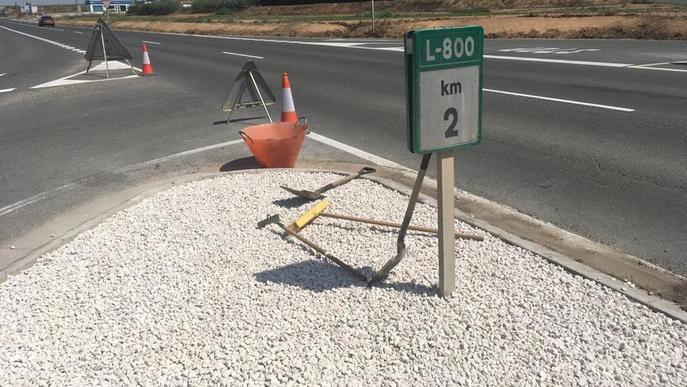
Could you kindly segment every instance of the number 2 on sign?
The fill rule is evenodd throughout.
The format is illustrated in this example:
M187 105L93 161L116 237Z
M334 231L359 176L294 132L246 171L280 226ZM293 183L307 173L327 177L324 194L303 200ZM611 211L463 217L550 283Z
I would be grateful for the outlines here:
M451 120L447 130L445 132L445 138L455 137L459 134L457 130L455 130L455 125L456 127L458 117L458 113L456 109L451 107L445 111L444 116L444 121L448 121Z

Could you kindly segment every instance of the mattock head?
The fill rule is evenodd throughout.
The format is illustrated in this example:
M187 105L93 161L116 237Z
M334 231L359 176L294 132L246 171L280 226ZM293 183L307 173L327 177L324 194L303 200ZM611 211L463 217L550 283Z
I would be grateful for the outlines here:
M269 215L263 220L258 222L257 225L257 229L261 229L270 224L275 224L280 223L280 217L277 213L277 215Z

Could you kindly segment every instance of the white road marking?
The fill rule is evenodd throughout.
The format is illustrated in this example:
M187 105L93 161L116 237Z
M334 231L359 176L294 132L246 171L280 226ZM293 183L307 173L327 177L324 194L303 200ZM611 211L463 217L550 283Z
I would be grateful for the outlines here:
M83 32L81 31L74 31L74 33L79 34L83 34Z
M621 63L605 62L584 61L564 60L560 59L538 58L526 57L508 56L488 55L484 55L484 58L490 59L505 60L519 61L538 62L548 63L565 64L577 65L594 66L605 67L620 68L632 66L632 64Z
M50 44L76 52L84 55L86 51L79 49L73 47L65 44L54 41L34 35L23 32L9 28L4 26L0 26L0 28L23 35L29 37L42 41L46 42Z
M78 184L75 183L71 183L49 190L19 201L4 207L0 208L0 217L8 214L16 210L37 202L41 200L45 199L58 193L65 191L74 187Z
M35 89L52 87L87 83L108 81L135 78L139 76L131 74L131 75L120 77L105 78L97 79L78 79L80 80L69 79L86 73L85 70L78 73L57 79L58 80L51 81L31 87L31 89ZM118 70L131 69L128 65L118 61L108 61L109 71ZM89 71L104 71L106 68L104 61L99 64L91 68ZM134 67L136 71L141 72L141 69Z
M66 184L40 193L1 208L0 209L0 217L27 206L48 198L62 192L69 190L96 178L99 175L94 175L78 181ZM148 166L204 151L232 145L243 142L244 141L240 139L231 141L194 149L135 164L111 171L111 173L120 173L127 172Z
M10 88L8 89L0 89L0 93L3 93L10 92L16 89L17 88Z
M402 47L357 47L363 49L368 49L384 51L389 51L404 52L404 48Z
M633 69L654 70L664 71L681 72L687 72L687 69L664 68L654 66L669 65L675 64L672 62L661 62L659 63L654 63L639 65L635 65L628 67ZM676 62L679 63L681 62Z
M588 49L566 48L557 48L535 47L527 47L523 48L518 48L500 49L499 52L515 52L524 53L547 54L572 54L582 52L593 52L600 51L600 49Z
M600 49L566 49L559 51L553 53L555 54L570 54L582 52L593 52L600 51Z
M363 43L354 42L341 44L343 42L332 40L317 42L256 38L194 34L167 32L139 31L136 32L160 35L183 36L201 38L233 40L249 41L273 43L312 45L339 47L361 49L398 52L404 52L403 46L393 47L372 47L362 46ZM487 59L525 61L551 63L580 65L616 68L645 69L682 72L687 70L676 69L656 68L634 67L639 65L609 62L581 61L563 60L543 58L517 57L511 56L483 55Z
M0 77L5 75L8 73L2 73L1 72Z
M598 104L584 102L578 101L555 98L534 95L519 93L498 90L483 88L483 91L488 92L507 95L529 98L571 104L606 109L627 112L633 112L636 110L634 109L614 106Z
M632 69L649 70L665 71L672 72L678 72L687 73L687 70L685 69L662 68L658 67L654 67L634 66L633 66L628 67Z
M380 157L373 154L348 145L313 132L309 132L308 137L321 143L331 146L349 153L378 165L391 168L410 170L398 163Z
M160 45L162 43L151 41L143 40L142 42L144 43L156 45Z
M657 63L652 63L639 65L635 65L632 67L647 67L663 65L667 65L672 64L669 62L661 62Z
M224 54L237 56L253 58L258 59L264 59L264 57L251 55L238 53L230 52L223 51L222 53Z

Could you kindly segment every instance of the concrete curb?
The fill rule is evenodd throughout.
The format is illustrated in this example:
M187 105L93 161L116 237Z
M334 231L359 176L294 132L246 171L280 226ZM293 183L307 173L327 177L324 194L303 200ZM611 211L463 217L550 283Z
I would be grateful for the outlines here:
M178 184L237 173L263 173L266 169L248 169L226 172L206 172L168 178L152 182L94 200L26 234L11 243L18 245L35 239L34 234L45 235L46 230L67 219L78 219L84 211L98 213L71 227L57 238L32 248L24 249L25 253L8 267L0 269L0 283L5 281L9 275L14 275L33 265L40 256L72 240L79 234L96 226L106 218L117 212ZM462 221L487 231L509 243L529 250L572 273L582 276L622 293L632 300L645 305L654 310L687 324L687 311L682 310L678 304L651 294L577 261L548 247L535 242L526 236L517 235L495 224L486 221L464 211L458 205L454 215ZM321 165L305 162L299 164L298 171L311 172L329 172L345 174L359 168L361 164L333 162L341 167L323 169ZM363 177L406 195L411 195L411 187L391 177L367 175ZM459 191L456 196L456 201L471 200L490 205L490 211L511 215L512 209L489 202L484 199ZM437 207L436 199L422 191L419 200L424 203ZM407 178L414 178L414 173L404 170L391 170L387 168L384 174L396 175L401 173ZM436 189L436 183L430 180L423 188ZM518 213L523 221L534 221L531 217ZM575 237L590 244L595 243L575 235ZM659 273L666 275L666 271L660 269ZM654 271L654 265L648 266Z
M489 232L509 243L529 250L572 273L585 277L624 294L629 298L650 308L687 324L687 312L676 301L686 302L678 292L669 293L669 298L661 298L662 293L673 289L687 286L687 279L672 273L643 260L574 234L515 210L463 191L457 191L455 216L462 221ZM403 169L378 168L378 174L364 176L409 196L416 173ZM420 196L421 201L436 207L436 181L427 178ZM349 165L336 162L325 165L327 170L352 172L360 168L359 164ZM304 162L298 165L306 169L323 164L319 161L313 165ZM500 225L493 219L504 219L504 224ZM543 239L548 243L539 243Z
M471 217L456 208L455 217L469 224L484 230L511 244L533 252L550 262L557 265L574 274L579 275L613 289L635 301L645 305L651 309L687 324L687 313L678 304L650 294L646 291L624 282L593 268L587 266L543 246L513 234L494 225ZM409 187L398 184L392 180L371 176L364 177L369 179L409 196L413 190ZM421 192L419 200L436 208L438 205L436 199Z

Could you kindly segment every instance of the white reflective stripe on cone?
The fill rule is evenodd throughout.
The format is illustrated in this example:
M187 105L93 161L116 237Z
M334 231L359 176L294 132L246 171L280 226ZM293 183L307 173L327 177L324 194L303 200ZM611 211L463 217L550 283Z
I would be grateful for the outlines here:
M293 99L290 88L283 88L283 112L293 112L295 111L295 107Z

